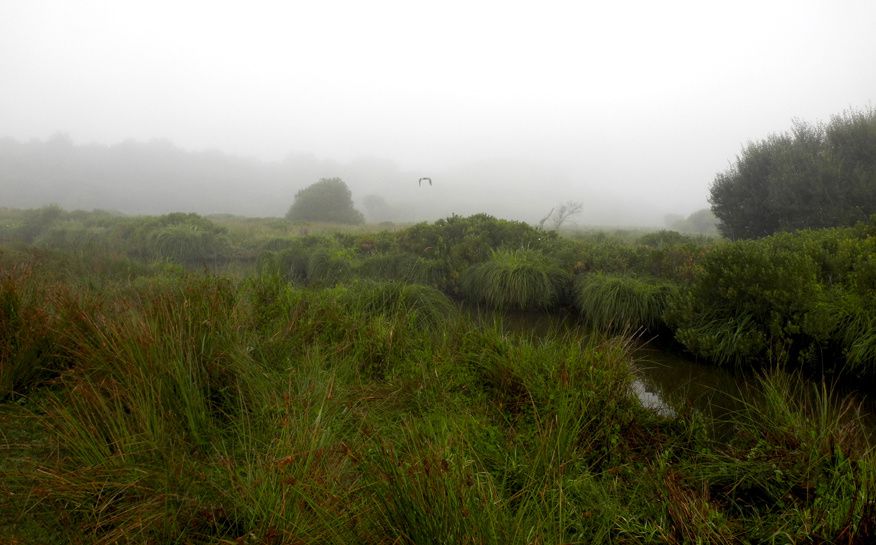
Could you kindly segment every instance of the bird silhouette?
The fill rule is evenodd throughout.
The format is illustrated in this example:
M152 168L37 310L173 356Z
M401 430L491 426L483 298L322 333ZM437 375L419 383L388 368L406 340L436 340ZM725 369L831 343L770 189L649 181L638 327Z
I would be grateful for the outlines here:
M421 186L423 181L427 181L430 186L432 185L432 179L428 177L421 177L418 181L418 185Z

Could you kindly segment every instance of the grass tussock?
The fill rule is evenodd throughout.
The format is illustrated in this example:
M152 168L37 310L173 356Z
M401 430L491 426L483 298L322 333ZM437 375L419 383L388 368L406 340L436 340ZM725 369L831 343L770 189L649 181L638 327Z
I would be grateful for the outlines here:
M675 288L671 284L631 277L593 273L579 276L575 286L575 299L577 307L586 321L597 329L609 331L622 331L655 330L662 325L667 302Z
M712 493L722 495L736 511L758 513L752 520L751 533L761 539L780 534L790 541L843 542L862 543L876 536L876 459L869 443L859 406L849 399L838 396L835 389L825 383L809 384L799 376L777 371L769 371L760 376L755 394L743 400L741 409L729 417L735 435L729 443L714 451L702 455L689 464L691 477L707 484ZM765 505L783 505L787 511L780 517L772 518L759 510Z
M462 292L472 301L486 304L501 309L508 308L527 309L548 308L557 304L564 295L569 279L569 275L552 263L539 251L528 249L494 250L487 261L473 266L466 270L462 278Z

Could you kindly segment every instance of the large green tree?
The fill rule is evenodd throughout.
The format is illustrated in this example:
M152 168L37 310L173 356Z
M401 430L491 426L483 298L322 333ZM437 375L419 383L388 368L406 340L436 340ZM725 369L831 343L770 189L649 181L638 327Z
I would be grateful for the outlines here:
M354 208L349 187L339 178L324 178L298 192L293 203L286 214L287 219L294 221L319 221L352 224L359 224L364 222L363 214Z
M711 187L710 202L714 213L720 221L719 228L724 235L732 239L762 237L777 231L849 225L865 220L876 211L876 109L860 112L852 111L835 117L827 124L795 123L791 131L748 144L730 169L717 175Z

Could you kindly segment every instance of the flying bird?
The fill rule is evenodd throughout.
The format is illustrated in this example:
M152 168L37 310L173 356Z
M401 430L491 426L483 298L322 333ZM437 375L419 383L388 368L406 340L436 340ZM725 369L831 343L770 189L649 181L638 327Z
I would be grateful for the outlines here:
M431 178L427 177L421 177L418 181L418 185L421 186L423 181L427 181L430 186L432 185L432 181Z

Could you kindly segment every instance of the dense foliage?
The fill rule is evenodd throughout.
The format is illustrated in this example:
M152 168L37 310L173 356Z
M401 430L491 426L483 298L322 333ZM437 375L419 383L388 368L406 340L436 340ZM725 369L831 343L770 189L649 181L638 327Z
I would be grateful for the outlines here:
M790 132L772 136L745 147L731 168L717 176L711 188L712 209L720 221L719 228L724 235L732 239L761 237L778 231L852 225L876 213L876 109L862 112L851 112L835 117L826 125L813 125L798 121Z
M296 193L295 198L286 215L287 219L294 221L313 221L330 222L346 224L359 224L364 223L364 215L354 208L350 190L340 178L324 178Z
M700 262L700 269L692 285L677 302L672 312L677 338L692 352L717 362L751 366L773 362L873 375L876 370L876 248L873 224L849 228L811 230L778 234L759 240L719 244L706 254Z
M768 373L725 423L683 405L666 415L649 411L633 395L634 357L629 340L590 334L574 328L538 336L474 322L434 288L393 282L358 281L329 288L295 287L270 270L240 279L117 260L111 256L24 249L0 251L4 321L3 369L13 360L11 396L0 403L0 532L10 543L136 543L411 544L456 543L505 544L748 542L872 542L876 533L876 458L867 443L863 420L823 385L801 397L800 377ZM32 347L43 342L60 358L31 358ZM867 283L871 273L863 270L854 283Z

